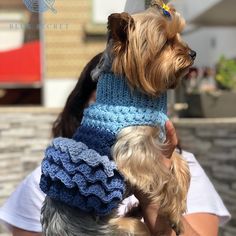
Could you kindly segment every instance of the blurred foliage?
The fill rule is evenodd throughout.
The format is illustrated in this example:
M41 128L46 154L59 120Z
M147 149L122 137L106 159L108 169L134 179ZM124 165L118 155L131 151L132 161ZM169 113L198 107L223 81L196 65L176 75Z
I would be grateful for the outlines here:
M220 87L225 89L232 90L236 91L236 60L231 59L227 59L223 56L222 55L217 65L217 69L216 80L220 86Z

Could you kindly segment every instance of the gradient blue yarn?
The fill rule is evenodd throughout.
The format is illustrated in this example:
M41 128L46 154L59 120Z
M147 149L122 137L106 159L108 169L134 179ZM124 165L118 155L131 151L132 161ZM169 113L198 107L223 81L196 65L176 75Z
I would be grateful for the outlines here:
M80 210L100 216L102 216L110 214L114 208L117 208L118 204L122 201L125 190L125 186L123 177L119 173L114 162L109 160L107 156L102 156L95 151L90 149L84 144L71 139L63 138L56 138L49 147L45 150L45 157L42 163L42 174L40 182L40 187L44 193L48 195L51 198L63 202L70 206L79 208Z
M81 126L77 130L73 137L76 141L84 143L91 149L95 150L102 155L107 155L111 160L111 146L115 143L116 137L120 130L126 127L133 126L139 126L143 125L152 126L157 126L161 128L160 133L160 139L163 143L166 137L165 132L165 124L168 119L167 114L167 97L166 92L157 98L151 97L136 90L131 91L126 81L123 77L115 75L111 73L101 74L98 82L96 102L84 111L84 115Z
M82 122L82 126L91 127L109 132L115 135L117 135L120 130L126 127L133 126L141 126L145 125L150 126L157 126L161 128L160 137L161 141L165 141L165 124L168 119L167 115L167 94L164 93L158 97L151 97L137 90L132 91L123 77L115 75L111 73L107 73L101 75L98 81L96 102L87 109L85 110Z
M117 136L113 133L93 127L82 125L77 130L73 137L73 139L79 142L85 143L88 147L89 148L97 151L100 155L104 155L108 156L109 159L112 160L111 153L111 148L115 142Z

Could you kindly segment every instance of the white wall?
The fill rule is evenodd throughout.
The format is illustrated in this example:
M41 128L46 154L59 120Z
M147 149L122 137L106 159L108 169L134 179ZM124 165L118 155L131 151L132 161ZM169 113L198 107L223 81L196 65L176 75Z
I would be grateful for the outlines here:
M43 105L46 107L56 108L60 108L64 106L67 98L71 91L72 91L76 84L78 79L73 79L69 78L71 79L46 79L44 80Z
M190 34L184 36L184 38L192 49L196 50L198 54L195 63L196 66L214 66L217 61L221 55L225 55L227 57L231 58L236 57L236 49L235 45L236 33L236 28L222 27L221 28L217 27L203 27ZM176 0L176 4L175 4L177 8L182 14L187 21L189 21L193 19L215 4L222 0Z
M24 37L24 30L22 27L24 16L22 12L0 12L0 51L5 51L21 47L23 43Z
M211 56L211 60L216 61L223 53L226 57L231 58L236 58L236 48L235 44L236 34L236 27L225 27L221 28L214 28L211 30L212 34L212 38L216 39L215 40L215 47L212 51Z
M107 22L107 19L110 14L115 13L128 12L131 14L141 11L145 10L145 0L93 0L93 22L103 24ZM177 0L180 1L182 0Z
M186 42L187 42L191 49L195 50L197 53L197 57L195 61L195 65L198 66L208 65L210 63L211 65L211 44L210 46L211 41L210 38L211 38L209 33L207 29L202 29L183 37Z
M93 22L103 24L107 22L107 19L110 14L115 13L120 13L124 11L126 0L93 0Z
M221 1L222 0L176 0L178 1L182 1L184 5L184 12L183 12L185 17L188 21L193 19L199 15L203 12L217 3Z
M236 28L229 28L226 27L222 28L202 28L198 30L191 34L184 36L185 41L187 41L189 45L193 50L197 51L197 58L194 65L201 66L214 66L216 62L217 62L221 55L224 55L229 58L236 58L236 49L235 45L236 33Z

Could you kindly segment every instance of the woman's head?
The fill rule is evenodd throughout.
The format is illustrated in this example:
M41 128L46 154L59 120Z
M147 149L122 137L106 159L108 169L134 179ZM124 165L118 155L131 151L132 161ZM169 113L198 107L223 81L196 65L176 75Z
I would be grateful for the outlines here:
M97 82L92 80L91 74L92 70L96 67L100 60L103 53L99 53L93 58L89 62L85 67L82 72L75 87L69 96L66 102L65 106L63 110L59 115L53 125L52 132L53 137L57 137L59 136L71 138L73 135L76 129L80 124L83 116L83 112L85 108L93 99L94 101L97 84Z

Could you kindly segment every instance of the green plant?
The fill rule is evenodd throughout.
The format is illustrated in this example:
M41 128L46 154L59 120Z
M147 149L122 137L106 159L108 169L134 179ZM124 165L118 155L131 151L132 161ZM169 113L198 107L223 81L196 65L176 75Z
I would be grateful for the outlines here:
M236 91L236 61L232 59L227 59L223 56L222 55L217 65L217 69L216 80L220 85L222 87L229 90L233 90Z

